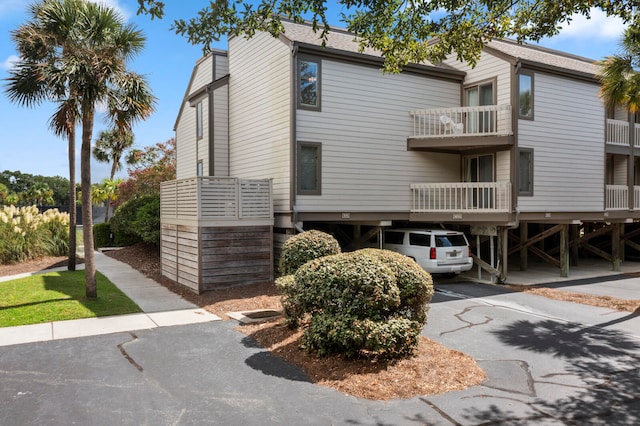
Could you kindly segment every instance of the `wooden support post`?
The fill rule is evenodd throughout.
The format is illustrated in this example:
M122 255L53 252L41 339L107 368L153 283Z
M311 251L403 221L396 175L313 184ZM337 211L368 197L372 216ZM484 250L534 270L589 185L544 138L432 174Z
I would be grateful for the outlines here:
M565 278L569 276L569 233L568 231L569 225L563 223L560 230L560 276Z
M498 283L502 284L506 278L508 271L508 232L509 232L507 227L497 227L498 233L498 270L500 271L500 275L498 275Z
M521 247L520 252L520 271L528 271L528 251L527 247ZM520 223L520 241L525 242L528 238L528 223Z
M618 272L621 270L620 247L620 232L621 224L615 223L613 227L611 238L611 252L612 270Z
M624 263L625 259L625 246L626 248L625 241L625 232L626 226L623 222L621 225L620 223L620 245L619 243L620 257L621 263Z
M578 266L579 262L578 238L579 234L579 225L575 224L571 224L569 229L570 233L570 266Z

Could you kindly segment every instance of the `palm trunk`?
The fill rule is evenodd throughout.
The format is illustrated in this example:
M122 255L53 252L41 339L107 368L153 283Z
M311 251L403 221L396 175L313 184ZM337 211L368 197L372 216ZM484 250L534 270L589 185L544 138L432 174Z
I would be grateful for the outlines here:
M68 261L68 271L76 271L76 249L77 245L76 234L76 206L75 161L75 122L69 130L68 140L69 172L69 228Z
M112 165L110 177L110 180L113 181L119 162L119 157L117 161L114 158L114 161ZM105 204L106 205L105 218L105 222L108 222L110 213L110 206L111 202L110 198L107 197Z
M96 273L94 255L93 226L92 215L91 184L91 170L90 166L91 154L91 144L94 116L94 108L92 104L83 109L82 118L81 171L82 212L83 224L84 258L85 268L85 285L86 297L90 299L97 299Z

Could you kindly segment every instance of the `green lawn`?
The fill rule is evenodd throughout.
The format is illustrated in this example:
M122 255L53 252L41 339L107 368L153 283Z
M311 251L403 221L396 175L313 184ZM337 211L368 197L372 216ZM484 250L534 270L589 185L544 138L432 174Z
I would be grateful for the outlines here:
M42 323L55 321L124 314L141 312L141 309L102 274L97 272L97 286L98 298L94 300L85 299L84 270L53 272L0 283L0 327Z

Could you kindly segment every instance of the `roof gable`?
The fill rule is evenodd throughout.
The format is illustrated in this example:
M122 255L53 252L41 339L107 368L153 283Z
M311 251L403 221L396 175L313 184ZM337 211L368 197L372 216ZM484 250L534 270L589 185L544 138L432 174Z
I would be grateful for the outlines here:
M571 73L587 75L594 77L600 71L600 67L595 60L582 57L551 49L524 43L519 43L513 40L506 39L502 40L491 40L487 45L486 50L491 53L492 51L511 57L515 62L519 61L534 64L538 64L545 67L551 67Z

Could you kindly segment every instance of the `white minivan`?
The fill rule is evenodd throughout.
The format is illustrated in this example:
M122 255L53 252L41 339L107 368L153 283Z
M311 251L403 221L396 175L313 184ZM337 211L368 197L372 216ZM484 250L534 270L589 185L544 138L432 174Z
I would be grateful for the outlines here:
M390 229L384 231L384 248L393 251L403 254L413 259L426 271L433 274L446 274L451 275L470 270L473 266L473 261L469 244L464 233L455 231L436 229L432 230L410 229Z

